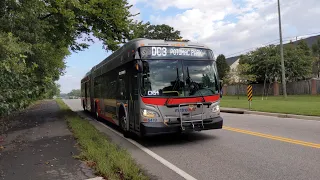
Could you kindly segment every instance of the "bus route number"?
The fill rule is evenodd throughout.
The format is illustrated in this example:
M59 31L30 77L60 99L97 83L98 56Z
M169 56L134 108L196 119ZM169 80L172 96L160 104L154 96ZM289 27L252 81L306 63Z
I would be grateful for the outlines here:
M159 95L159 91L148 91L148 96L154 96Z
M167 56L167 48L163 47L152 47L152 56Z

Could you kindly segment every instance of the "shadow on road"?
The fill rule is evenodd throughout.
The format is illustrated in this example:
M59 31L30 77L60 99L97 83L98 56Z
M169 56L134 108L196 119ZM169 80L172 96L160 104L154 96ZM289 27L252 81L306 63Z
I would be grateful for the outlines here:
M172 134L160 135L148 137L142 137L144 138L138 137L139 136L133 134L131 139L135 140L137 142L142 145L146 147L169 146L185 144L197 142L202 141L209 141L217 139L219 137L212 135L214 134L203 133L206 132L212 132L215 130L209 131L192 132L179 134ZM111 123L106 120L102 119L97 120L104 124L122 134L120 127ZM93 115L93 114L81 110L76 112L86 116L92 118L90 119L95 119Z
M137 142L146 147L171 146L186 144L190 143L193 144L196 142L204 141L208 141L212 140L217 139L217 137L213 135L204 134L203 132L189 132L191 133L181 134L174 134L160 135L151 137L147 137L142 139L136 139Z
M27 129L43 125L44 124L49 122L62 121L59 111L58 105L53 102L49 100L43 100L37 104L31 106L19 112L16 112L12 115L5 118L0 119L1 125L2 121L6 121L3 124L6 124L5 131L2 133L6 134L21 130ZM0 137L2 134L1 133L0 131ZM41 111L41 113L38 112Z

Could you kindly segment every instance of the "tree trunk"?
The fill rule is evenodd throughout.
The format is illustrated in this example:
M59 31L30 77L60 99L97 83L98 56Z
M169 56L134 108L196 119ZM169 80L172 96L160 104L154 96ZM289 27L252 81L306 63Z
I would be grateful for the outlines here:
M269 92L270 91L271 81L269 81L269 83L266 95L266 100L268 98Z
M265 75L264 85L263 89L262 100L263 100L264 95L265 97L265 92L266 80L267 76L266 78L266 73Z
M320 78L320 56L319 54L318 63L318 78Z
M239 88L240 90L239 85L238 83L237 86L237 91L238 99L240 99L239 95L240 96Z

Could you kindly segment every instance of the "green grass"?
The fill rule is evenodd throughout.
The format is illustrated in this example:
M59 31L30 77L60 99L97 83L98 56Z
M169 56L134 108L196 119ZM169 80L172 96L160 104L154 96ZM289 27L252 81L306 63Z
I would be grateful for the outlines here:
M127 151L117 146L108 139L105 135L100 132L91 124L86 120L77 115L76 113L71 111L67 105L60 99L56 99L57 103L59 104L60 108L64 114L69 126L82 150L80 155L78 157L83 160L87 161L87 164L96 170L96 174L110 180L117 179L139 180L150 179L143 174L139 167L132 158Z
M251 110L255 111L270 112L279 113L294 114L301 115L320 116L320 96L314 96L302 95L300 96L296 95L294 96L290 96L286 99L283 98L283 96L271 96L266 100L262 100L262 96L254 96L252 102ZM249 109L249 104L246 96L240 96L240 99L238 99L238 96L223 96L221 100L221 107L240 108Z

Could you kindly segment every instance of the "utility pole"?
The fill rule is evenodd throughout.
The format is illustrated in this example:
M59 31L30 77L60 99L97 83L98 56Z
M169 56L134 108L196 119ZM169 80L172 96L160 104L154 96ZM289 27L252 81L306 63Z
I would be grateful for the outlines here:
M278 9L279 23L279 27L280 43L280 47L281 57L281 61L282 77L283 93L284 97L287 98L286 84L285 75L284 57L283 48L282 36L281 19L280 4L280 0L278 0Z

